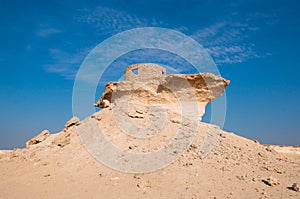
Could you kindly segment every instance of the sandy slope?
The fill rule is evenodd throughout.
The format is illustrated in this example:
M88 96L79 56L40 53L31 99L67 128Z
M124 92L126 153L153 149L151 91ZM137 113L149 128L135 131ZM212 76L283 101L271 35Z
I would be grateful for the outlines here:
M300 193L289 188L295 183L300 183L300 157L298 148L284 148L276 146L265 146L251 140L219 130L216 126L198 122L204 113L205 107L211 100L221 95L229 81L211 74L192 74L188 75L171 75L167 77L160 77L159 81L131 81L108 83L102 96L96 105L105 108L80 122L74 118L67 122L66 127L62 132L55 134L45 131L36 137L27 142L27 148L10 151L0 151L0 198L130 198L300 198ZM153 152L164 151L163 155L152 161L146 158L147 164L140 164L139 169L144 169L173 157L179 157L172 164L164 168L148 173L135 174L117 171L100 163L89 154L83 144L89 142L88 149L105 157L111 161L122 160L119 165L130 168L134 165L129 161L128 156L115 156L112 151L103 152L110 145L99 145L97 140L102 141L97 133L90 134L100 127L108 141L129 154L147 154ZM150 137L138 139L123 133L126 128L131 133ZM185 146L187 142L187 148L182 155L178 152L181 146ZM191 133L195 135L195 140L191 143L185 141L191 137ZM205 149L214 146L210 152L205 156ZM168 149L168 143L173 143L175 148Z
M215 128L209 124L201 123L195 141L179 159L167 167L151 173L141 174L133 174L116 171L111 169L96 161L83 147L76 132L76 126L69 127L60 133L51 135L44 141L24 149L18 149L11 151L0 151L0 198L215 198L300 198L300 193L287 188L294 183L300 183L300 156L295 153L282 153L273 146L264 146L254 141L226 132L221 132L218 142L211 152L203 160L199 156L199 149L207 128ZM111 109L105 109L95 114L99 120L99 124L108 128L110 135L118 132L112 123ZM280 184L273 186L266 185L263 181L271 176L279 180ZM112 142L119 141L120 147L127 147L128 140L123 142L111 135Z

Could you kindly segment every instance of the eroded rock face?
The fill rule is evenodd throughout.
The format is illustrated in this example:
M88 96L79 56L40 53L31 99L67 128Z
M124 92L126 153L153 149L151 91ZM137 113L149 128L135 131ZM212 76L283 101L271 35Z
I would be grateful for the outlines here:
M209 73L193 74L173 74L166 76L164 68L158 65L150 64L135 64L127 68L125 72L125 81L117 82L109 82L106 86L104 91L98 102L93 105L102 108L111 107L118 104L119 107L121 101L125 101L124 105L129 106L135 110L147 105L152 106L171 106L173 107L188 106L187 104L192 103L197 104L200 114L197 116L201 118L205 111L205 106L214 99L221 96L227 85L229 85L230 81L218 76ZM135 74L132 70L137 70Z
M66 122L65 126L65 130L66 129L74 125L76 125L81 121L75 116L73 116L70 120Z
M28 148L32 145L34 145L42 142L48 138L51 134L48 130L45 130L43 131L38 135L33 138L27 142L26 143L26 148Z
M166 76L166 69L161 66L156 64L142 63L140 64L134 64L126 68L124 76L125 81L143 81L151 79L156 79L161 80L165 78Z

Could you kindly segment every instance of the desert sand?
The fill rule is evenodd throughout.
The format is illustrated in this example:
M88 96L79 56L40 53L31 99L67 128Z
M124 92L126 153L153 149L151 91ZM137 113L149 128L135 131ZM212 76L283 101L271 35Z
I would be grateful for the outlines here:
M184 152L174 161L163 168L159 168L151 172L138 172L134 173L118 171L100 162L91 154L87 151L78 128L88 129L87 125L90 120L96 122L110 141L127 152L136 153L145 153L157 150L163 146L165 142L171 139L175 130L180 128L184 123L179 112L172 108L176 101L169 100L171 94L164 90L160 96L152 96L155 83L141 90L132 97L134 103L129 106L127 117L131 119L133 123L146 127L148 123L152 122L147 109L148 105L158 104L163 105L168 115L164 121L165 125L160 135L141 140L122 135L115 119L117 113L118 100L125 96L121 95L113 102L109 93L114 91L110 84L97 105L101 105L103 109L81 121L74 117L66 123L66 127L61 132L52 134L48 131L44 131L40 134L27 142L26 148L0 151L0 198L300 198L299 186L300 180L300 148L296 147L268 145L263 145L256 141L239 136L231 132L226 132L211 124L199 122L195 131L195 137ZM213 130L215 139L210 150L205 154L201 154L203 145L207 144L206 138L211 136L208 130ZM197 99L204 99L201 92L204 92L207 100L201 101L203 107L215 97L209 97L204 89L198 89ZM212 79L216 79L224 84L223 89L215 89L213 93L217 98L229 83L217 77L208 76ZM131 84L122 83L121 89L132 89ZM191 81L200 78L195 76L183 76ZM155 110L149 113L153 116L162 114ZM155 97L156 101L144 101ZM199 119L205 113L200 110Z

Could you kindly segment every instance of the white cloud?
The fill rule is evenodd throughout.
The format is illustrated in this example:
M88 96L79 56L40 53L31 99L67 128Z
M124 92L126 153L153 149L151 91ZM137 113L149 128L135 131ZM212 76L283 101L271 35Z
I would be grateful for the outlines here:
M252 18L261 17L259 14L255 14L243 22L245 23L235 22L231 19L225 20L199 30L190 35L190 36L201 44L213 58L217 64L231 64L244 62L249 59L263 57L256 52L254 44L248 41L249 34L260 29L259 27L249 25ZM130 29L140 27L159 26L163 27L167 24L156 19L148 19L136 16L120 10L104 7L97 7L92 10L79 10L80 14L76 19L80 23L86 24L94 28L99 35L112 35ZM48 71L58 73L68 79L73 79L82 61L88 53L94 46L86 48L73 52L68 52L57 49L50 50L50 55L53 59L53 63L45 65L47 70ZM165 61L169 66L174 67L178 70L184 63L179 59L170 58L167 54L143 54L142 51L138 60L135 56L130 56L119 63L127 66L126 64L141 60L141 58L149 56L160 56L159 59ZM41 28L36 34L42 37L45 37L49 35L59 33L60 30L52 28ZM174 27L175 30L186 32L189 32L189 28L184 26ZM184 50L183 55L189 49L179 48ZM159 41L168 46L169 44L163 41ZM138 41L134 41L137 43L146 41ZM110 53L114 53L112 48ZM138 39L144 39L142 37Z
M124 11L122 11L110 8L99 6L101 7L96 7L93 11L89 10L81 10L82 14L79 18L78 16L78 21L92 25L96 27L98 31L102 34L109 33L117 33L126 30L139 27L152 26L158 26L162 25L162 22L154 19L147 19L135 16Z
M37 35L41 37L45 37L58 33L62 32L61 30L53 28L44 28L40 29L40 30L36 32L36 36Z
M60 75L67 79L74 79L77 71L80 66L81 63L90 50L91 49L86 48L85 49L81 49L76 52L72 53L60 50L61 49L51 49L49 50L51 58L53 63L51 63L44 65L46 71L59 74Z
M212 56L214 60L217 64L230 63L230 64L234 63L238 63L246 61L248 59L260 57L257 53L254 48L254 44L246 41L249 35L246 33L250 31L258 30L258 28L251 27L247 24L235 23L223 21L219 23L214 24L211 26L198 31L190 36L204 46L208 53Z
M99 35L103 35L107 34L111 35L130 29L139 27L152 26L160 26L162 22L152 19L139 18L126 12L110 8L102 7L97 7L92 10L88 9L88 10L83 9L79 10L80 14L76 19L77 22L83 23L94 27ZM53 63L46 64L45 67L46 71L55 73L59 74L67 79L74 79L77 71L79 69L80 65L91 49L96 46L91 46L86 48L77 50L76 52L69 52L58 49L50 49L49 52ZM61 32L60 30L53 28L48 28L47 25L41 25L40 30L36 34L41 37L47 37L47 36Z
M244 62L250 59L256 58L260 58L265 57L271 54L267 52L258 52L255 44L251 40L252 35L259 31L264 31L268 27L274 25L278 20L276 14L279 10L273 10L273 12L251 12L247 13L237 12L233 12L232 14L222 21L215 23L208 27L198 30L190 36L203 45L213 58L217 64L230 63L228 64L239 63ZM240 6L240 3L236 3L236 7ZM265 22L263 27L261 22Z

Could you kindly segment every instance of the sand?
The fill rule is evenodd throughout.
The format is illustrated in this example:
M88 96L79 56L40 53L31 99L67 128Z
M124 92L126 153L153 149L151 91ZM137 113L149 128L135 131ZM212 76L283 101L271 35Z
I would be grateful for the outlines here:
M213 149L204 157L199 157L199 149L207 128L215 127L209 124L201 123L195 141L177 160L167 167L148 173L135 174L117 171L106 166L94 159L85 149L77 133L76 125L67 128L57 134L51 134L46 140L23 149L0 151L0 198L300 198L300 193L289 188L295 183L300 183L300 162L299 147L285 147L261 145L256 141L250 140L228 132L220 131L219 138ZM108 126L111 119L111 110L107 109L96 114L99 119L99 124ZM270 176L279 182L272 186L265 183ZM126 142L122 142L119 146L127 147ZM114 128L110 128L109 134L113 135ZM117 139L112 141L121 141Z

